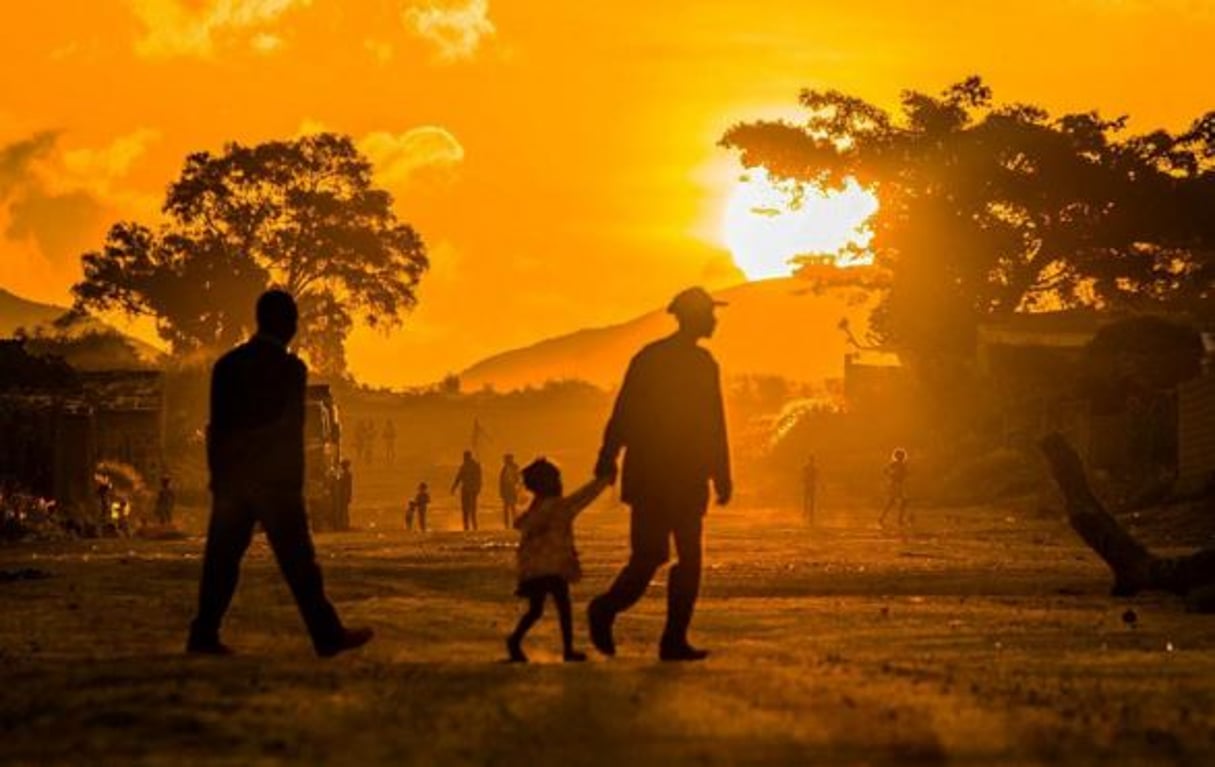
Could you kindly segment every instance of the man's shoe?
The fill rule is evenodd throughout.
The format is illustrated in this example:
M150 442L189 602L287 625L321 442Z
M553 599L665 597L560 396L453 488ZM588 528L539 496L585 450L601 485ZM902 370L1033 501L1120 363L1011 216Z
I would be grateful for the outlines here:
M565 663L574 663L585 662L588 660L588 656L584 653L576 650L569 650L564 652L563 658Z
M187 654L218 656L229 656L234 654L233 649L219 641L218 638L205 640L193 637L189 637L186 647Z
M685 643L679 645L669 646L664 644L660 646L659 656L661 661L687 662L704 661L709 655L709 651L692 647L691 645Z
M612 626L615 616L603 601L601 596L592 600L588 606L588 623L591 643L602 654L609 657L615 656L616 650L612 630Z
M337 643L333 645L317 649L317 655L323 658L333 657L343 652L359 648L368 643L374 637L374 631L368 627L353 629L344 629Z

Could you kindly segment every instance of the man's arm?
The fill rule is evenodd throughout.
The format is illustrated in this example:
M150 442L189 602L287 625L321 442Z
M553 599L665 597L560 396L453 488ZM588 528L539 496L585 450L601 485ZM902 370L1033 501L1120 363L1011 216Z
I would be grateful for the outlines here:
M715 488L719 505L726 505L731 498L733 489L724 405L720 381L720 373L715 361L712 366L712 387L710 421L710 436L712 447L710 474Z
M630 427L629 423L633 416L634 404L641 375L639 369L638 357L634 357L629 365L614 404L613 410L605 429L601 447L595 469L595 476L611 483L615 481L618 471L616 464L619 453L627 444Z
M224 471L222 456L223 449L226 445L228 415L227 408L229 401L227 368L222 357L213 367L210 384L209 414L205 432L207 460L213 486L217 474Z
M292 357L287 399L284 415L284 433L287 438L287 447L289 451L287 468L293 487L303 489L305 477L305 426L307 369L305 364L297 358Z
M463 464L458 470L452 483L450 492L454 494L456 490L464 480L464 469Z

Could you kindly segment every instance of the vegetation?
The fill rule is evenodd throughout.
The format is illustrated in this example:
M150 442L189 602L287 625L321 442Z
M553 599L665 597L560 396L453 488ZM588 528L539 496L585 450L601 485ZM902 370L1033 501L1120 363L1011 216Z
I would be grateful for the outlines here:
M156 229L130 220L113 225L101 250L83 254L84 277L74 288L77 309L118 310L155 319L160 336L179 354L230 347L251 331L254 298L267 287L280 286L295 295L301 307L301 334L297 343L318 373L339 376L346 372L344 344L357 316L372 326L393 326L416 304L416 288L428 264L424 245L418 234L395 216L391 194L372 185L372 167L346 136L327 133L251 146L229 144L221 156L203 152L188 156L180 178L170 186L162 209L167 219Z
M991 90L979 78L969 78L936 95L905 91L898 114L837 91L805 90L799 98L808 115L804 123L758 121L734 126L721 141L738 152L745 167L764 166L774 177L836 188L852 177L876 193L881 205L872 222L872 248L877 266L890 274L889 291L871 319L875 340L919 361L970 355L978 323L1017 312L1083 306L1188 312L1210 316L1215 272L1215 111L1195 121L1187 131L1126 135L1126 117L1108 120L1092 112L1055 117L1033 105L994 103Z

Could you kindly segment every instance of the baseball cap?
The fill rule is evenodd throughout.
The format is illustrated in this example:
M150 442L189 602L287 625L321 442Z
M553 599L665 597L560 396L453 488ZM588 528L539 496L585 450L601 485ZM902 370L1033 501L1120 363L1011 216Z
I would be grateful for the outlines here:
M676 295L667 307L668 312L677 316L683 316L709 313L715 307L729 305L725 302L716 300L704 289L697 286L685 290Z

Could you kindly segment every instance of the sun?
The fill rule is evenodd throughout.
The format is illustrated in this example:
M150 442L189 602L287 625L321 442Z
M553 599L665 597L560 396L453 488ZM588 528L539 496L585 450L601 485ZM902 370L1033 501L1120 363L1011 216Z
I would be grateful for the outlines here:
M750 281L788 276L797 269L795 259L800 256L837 254L848 245L866 247L871 236L866 224L878 207L878 201L872 193L850 179L841 190L826 191L812 185L774 181L763 168L751 170L737 181L728 199L723 222L723 239L736 264ZM841 257L835 263L841 267L870 264L871 258Z

